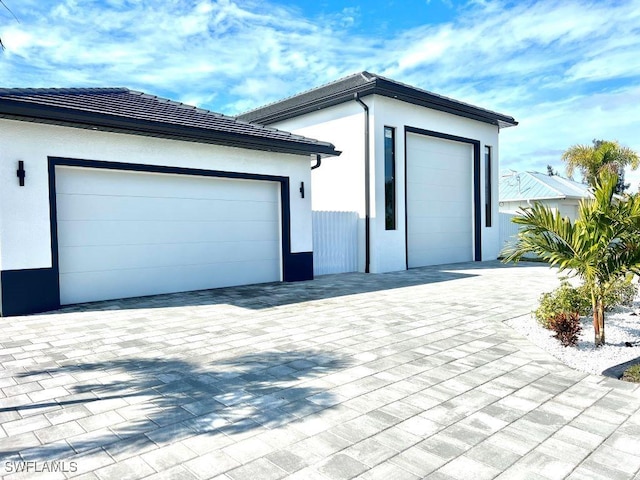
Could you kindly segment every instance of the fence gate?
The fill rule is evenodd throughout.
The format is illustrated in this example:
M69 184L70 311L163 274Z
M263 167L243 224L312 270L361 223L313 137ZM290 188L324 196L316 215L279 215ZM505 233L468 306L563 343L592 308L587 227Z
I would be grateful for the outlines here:
M500 212L499 215L499 236L500 248L501 252L506 246L515 243L520 226L512 222L512 219L517 216L516 214Z
M351 272L357 271L358 263L358 212L312 211L313 231L314 275Z

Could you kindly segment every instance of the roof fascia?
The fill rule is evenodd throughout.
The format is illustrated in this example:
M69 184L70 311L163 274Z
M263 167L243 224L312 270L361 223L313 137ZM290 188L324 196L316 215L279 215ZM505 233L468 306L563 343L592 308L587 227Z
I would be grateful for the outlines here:
M16 120L50 124L95 130L181 140L266 151L295 154L319 154L323 156L336 156L341 154L333 145L317 144L308 144L299 142L253 136L231 132L225 132L202 128L136 119L105 114L37 104L26 104L22 102L5 99L1 99L0 104L0 117Z
M511 117L487 111L426 92L417 90L412 87L403 85L377 77L363 85L359 85L345 89L335 93L306 101L302 101L288 108L275 112L262 115L252 115L251 111L238 117L254 122L267 125L306 114L353 100L355 92L362 97L375 94L455 115L490 124L503 128L518 125L518 122ZM306 93L299 96L304 97Z
M513 118L494 112L490 112L471 105L464 104L441 96L430 94L429 92L417 90L412 87L392 82L385 79L376 78L376 82L375 93L384 96L404 101L416 105L421 106L451 114L494 125L504 128L519 125Z
M268 125L281 121L286 120L317 111L354 100L356 92L361 96L366 96L375 93L375 87L372 83L367 85L348 88L332 94L298 104L280 111L268 114L253 116L250 111L237 117L259 124Z

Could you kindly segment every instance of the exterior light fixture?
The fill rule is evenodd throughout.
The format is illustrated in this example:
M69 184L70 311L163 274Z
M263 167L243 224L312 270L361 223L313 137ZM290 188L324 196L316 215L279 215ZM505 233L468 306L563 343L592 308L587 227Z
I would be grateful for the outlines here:
M24 186L25 185L25 181L26 173L24 167L24 163L21 159L19 162L18 160L18 165L17 176L19 180L19 184L20 186Z

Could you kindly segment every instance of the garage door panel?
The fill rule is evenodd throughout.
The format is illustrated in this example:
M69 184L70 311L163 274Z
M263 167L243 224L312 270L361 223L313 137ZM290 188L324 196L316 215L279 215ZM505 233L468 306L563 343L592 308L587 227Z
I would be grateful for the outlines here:
M131 221L98 221L79 220L73 221L59 222L58 245L64 247L83 245L93 246L106 245L181 243L213 242L222 238L232 242L273 240L273 234L279 227L277 222L254 221L194 222ZM82 230L81 239L76 233L70 233L73 229Z
M84 168L59 166L55 169L62 173L56 177L56 190L58 194L75 194L142 197L171 198L202 199L246 200L246 196L238 186L244 185L248 180L224 178L189 176L189 182L175 182L179 175L145 172L143 177L136 172L90 168ZM254 182L252 197L259 202L273 200L269 182ZM87 182L87 172L95 172L91 182Z
M129 172L73 167L57 167L56 172L56 187L60 292L62 304L218 287L281 280L281 257L279 183L273 182L139 172Z
M454 181L456 175L467 174L468 172L465 166L468 159L465 157L448 157L447 163L438 164L426 163L412 166L417 177L434 183L435 180L446 180L450 177L450 172L453 176ZM433 154L421 152L420 155L431 155ZM415 155L417 152L411 152Z
M432 232L450 232L453 234L465 234L464 241L468 243L467 235L471 235L471 229L461 224L467 218L431 217L427 217L420 221L415 221L412 230L412 236L423 235Z
M179 198L127 197L88 195L73 195L59 194L58 200L61 221L72 220L118 220L131 221L152 220L175 221L228 221L240 218L247 220L261 220L273 209L277 202L237 201L190 199ZM135 208L130 207L135 204Z
M414 202L427 202L431 204L435 204L456 202L460 202L468 206L469 200L468 192L462 192L458 190L459 185L410 185L409 188L413 187L413 192L407 196L407 200Z
M86 272L106 270L129 270L139 268L146 268L150 265L157 267L165 267L185 265L252 262L267 259L278 261L277 248L277 242L248 242L211 242L191 244L186 249L184 244L95 246L69 247L60 248L61 258L59 266L60 273Z
M467 153L462 151L460 142L450 141L432 137L416 134L410 134L408 135L417 141L412 146L413 151L429 155L443 155L449 158L454 157L465 158ZM467 145L462 144L465 148Z
M411 218L419 219L422 218L432 218L455 217L468 219L467 211L467 202L443 201L438 202L436 208L434 208L434 201L425 200L423 201L414 201L412 204L415 211L411 216Z
M439 265L451 263L460 263L469 261L463 254L448 247L433 247L428 249L420 250L417 249L415 254L417 255L430 265Z
M472 184L473 166L472 148L469 144L414 134L407 134L407 236L408 266L413 267L473 260Z
M141 296L197 290L233 286L246 284L246 279L251 277L255 283L264 283L273 281L274 276L279 275L279 269L268 261L262 261L258 263L234 263L227 269L229 273L222 279L216 275L209 265L194 265L151 268L147 269L129 270L123 280L122 272L115 270L68 274L60 274L60 282L66 286L65 304L114 299L132 297L131 293L135 288L136 296ZM85 293L89 291L94 292L89 296ZM224 264L219 267L224 269Z
M415 248L420 251L438 248L448 248L452 246L461 247L466 246L468 242L459 234L464 232L438 231L433 231L415 235Z

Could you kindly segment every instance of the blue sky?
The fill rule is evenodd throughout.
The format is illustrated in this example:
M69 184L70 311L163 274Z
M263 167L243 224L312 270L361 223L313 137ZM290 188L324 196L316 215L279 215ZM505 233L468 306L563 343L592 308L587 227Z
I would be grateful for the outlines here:
M0 86L15 87L123 86L232 115L363 70L373 72L441 94L516 117L521 125L501 131L500 157L501 169L545 171L548 163L562 171L561 152L575 143L590 143L593 138L616 140L640 152L640 0L610 1L563 0L516 1L486 0L389 0L349 1L317 0L298 2L266 0L4 0L19 20L19 24L7 11L0 11L0 36L7 49L0 56ZM640 172L626 172L634 191L639 187Z

